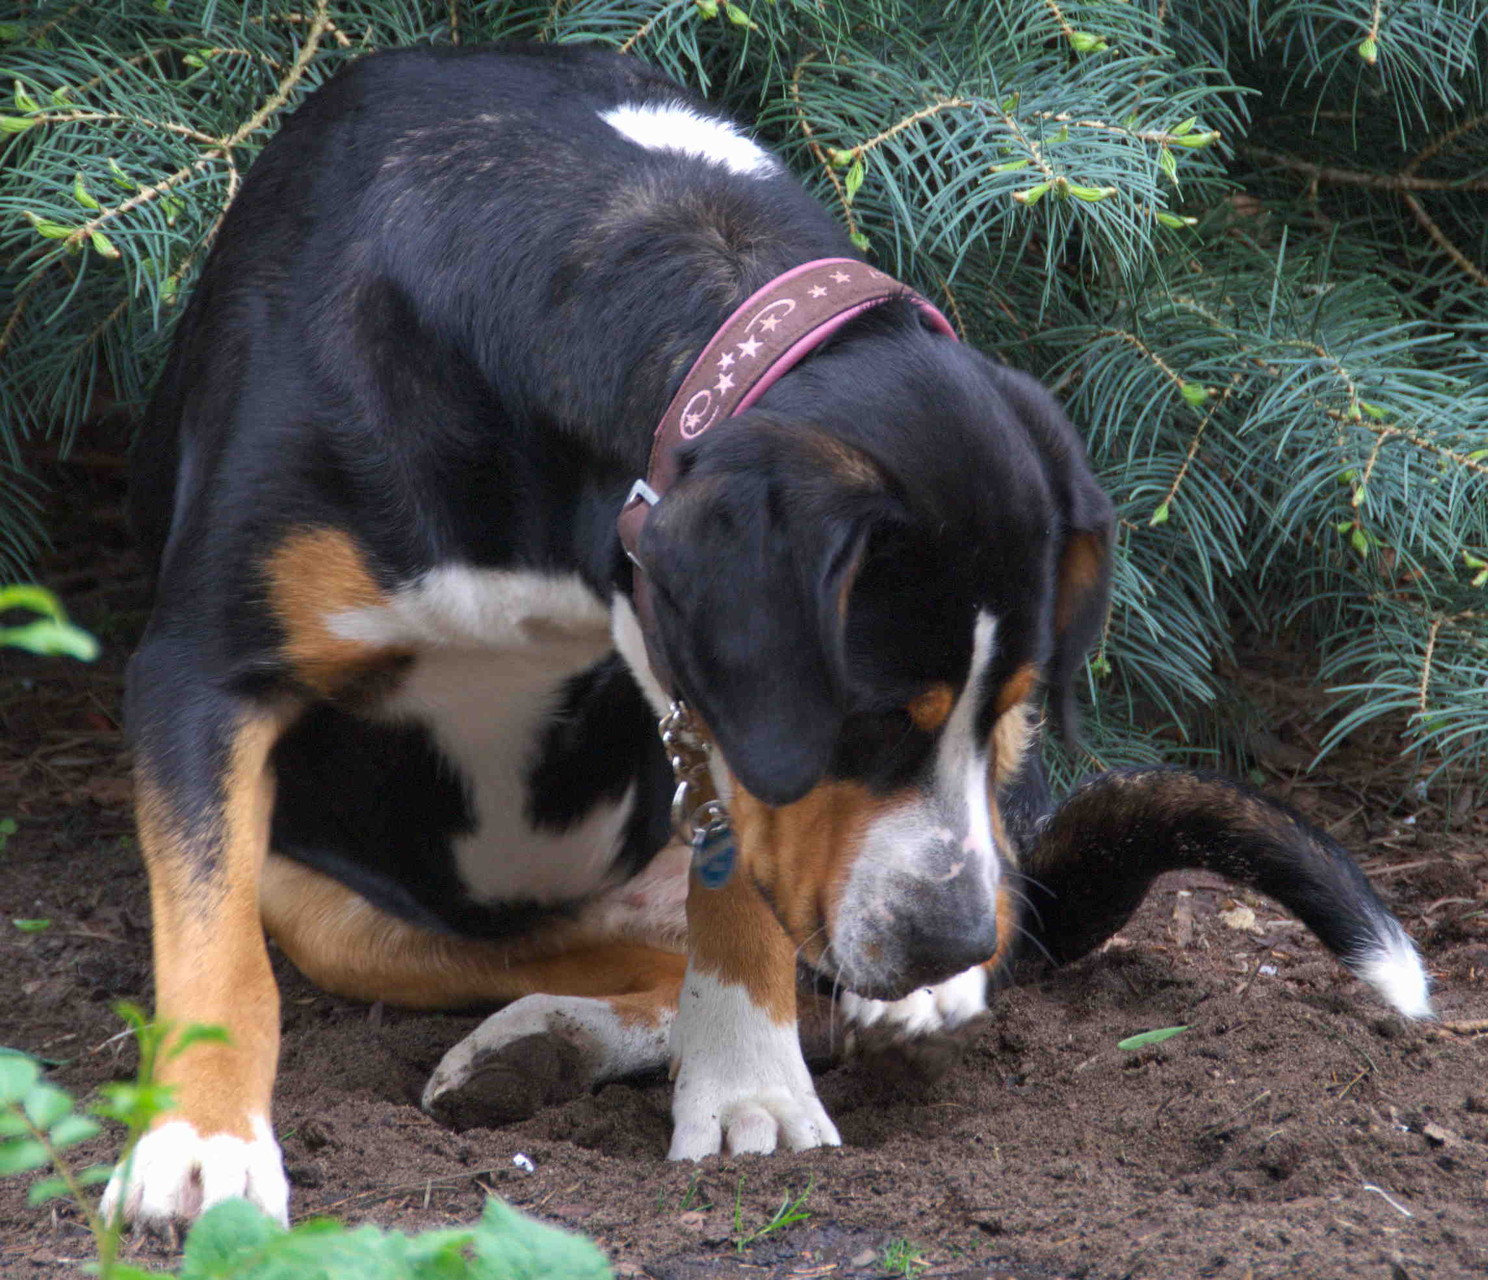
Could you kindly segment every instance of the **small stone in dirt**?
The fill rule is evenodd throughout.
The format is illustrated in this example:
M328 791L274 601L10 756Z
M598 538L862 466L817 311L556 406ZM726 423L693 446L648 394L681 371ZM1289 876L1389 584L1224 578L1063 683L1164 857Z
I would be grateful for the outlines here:
M1460 1136L1453 1131L1442 1126L1429 1122L1422 1127L1421 1132L1432 1146L1448 1146L1455 1145L1461 1141Z

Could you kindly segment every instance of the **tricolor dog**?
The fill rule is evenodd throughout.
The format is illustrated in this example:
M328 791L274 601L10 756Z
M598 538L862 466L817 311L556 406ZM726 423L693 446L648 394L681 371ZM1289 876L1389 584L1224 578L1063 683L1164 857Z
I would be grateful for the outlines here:
M1220 778L1164 768L1107 773L1053 805L1037 757L1036 705L1063 707L1106 610L1113 513L1065 416L1041 386L961 343L933 306L863 264L836 223L748 134L645 65L591 49L408 50L365 57L310 97L262 153L226 218L183 320L136 452L135 520L159 564L155 611L130 669L127 714L137 753L137 819L152 895L158 1016L226 1027L230 1044L199 1044L164 1067L177 1105L140 1144L130 1185L109 1199L144 1225L188 1221L213 1202L241 1194L283 1219L289 1198L270 1118L280 1019L264 933L326 991L415 1007L504 1006L444 1058L423 1098L436 1116L589 1085L670 1062L675 1074L673 1158L837 1144L800 1051L798 980L835 994L847 1026L909 1039L966 1023L1019 956L1077 957L1118 928L1159 870L1204 865L1274 895L1407 1015L1430 1014L1424 972L1410 942L1341 848L1282 809Z

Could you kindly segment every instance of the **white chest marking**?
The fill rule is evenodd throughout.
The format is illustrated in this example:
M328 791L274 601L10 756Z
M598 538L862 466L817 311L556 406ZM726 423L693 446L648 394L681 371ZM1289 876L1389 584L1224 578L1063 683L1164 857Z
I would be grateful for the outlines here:
M528 780L542 736L569 679L591 666L612 648L608 614L601 599L574 577L444 565L397 592L385 606L345 612L328 621L334 633L370 643L413 648L416 658L410 674L379 710L386 717L423 722L465 779L477 830L452 841L458 870L470 893L480 900L556 902L584 896L603 883L619 847L635 796L628 790L618 804L601 804L566 831L532 827L527 815Z
M677 151L720 165L737 175L763 178L777 175L783 171L778 161L728 121L704 115L680 103L624 104L600 113L600 118L625 137L648 150Z

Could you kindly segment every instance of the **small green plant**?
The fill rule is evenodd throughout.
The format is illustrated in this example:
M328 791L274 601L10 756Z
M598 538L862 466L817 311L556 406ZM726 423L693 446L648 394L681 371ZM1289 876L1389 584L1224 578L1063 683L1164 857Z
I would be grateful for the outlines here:
M497 1199L490 1199L476 1225L409 1236L368 1225L351 1230L331 1220L312 1220L287 1230L245 1200L228 1201L211 1208L188 1234L177 1277L183 1280L431 1280L610 1280L611 1272L593 1243L526 1217ZM39 1062L14 1050L0 1049L0 1175L26 1173L50 1165L55 1173L34 1183L27 1196L32 1205L60 1198L74 1200L94 1236L99 1258L93 1271L104 1280L143 1280L168 1273L149 1272L118 1261L124 1228L120 1214L105 1220L90 1190L107 1181L114 1169L103 1163L75 1171L63 1151L100 1133L99 1122L76 1111L73 1097L42 1078ZM178 1031L149 1021L137 1007L126 1003L115 1007L137 1040L140 1064L134 1081L103 1086L101 1099L88 1108L94 1115L124 1124L126 1132L122 1165L127 1183L136 1145L155 1118L170 1109L172 1089L157 1082L157 1065L205 1042L226 1043L227 1035L219 1028L192 1025Z
M95 638L69 621L61 604L51 592L36 585L16 584L0 587L0 613L19 610L39 615L34 621L13 626L0 627L0 647L11 647L42 655L64 655L91 662L98 655L99 645Z
M880 1254L880 1264L888 1274L910 1280L929 1267L929 1263L924 1257L917 1246L907 1239L900 1238L892 1241L884 1247Z
M739 1252L763 1237L810 1218L812 1212L805 1208L805 1203L814 1188L814 1176L803 1191L793 1199L788 1193L774 1215L758 1228L751 1231L746 1230L743 1222L742 1195L744 1180L740 1179L736 1192L733 1221L735 1249Z

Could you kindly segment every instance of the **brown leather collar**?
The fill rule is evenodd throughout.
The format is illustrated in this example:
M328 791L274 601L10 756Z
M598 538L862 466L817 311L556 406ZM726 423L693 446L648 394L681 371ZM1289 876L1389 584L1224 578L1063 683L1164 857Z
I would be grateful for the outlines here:
M701 436L712 426L751 407L776 380L860 312L899 297L917 304L935 328L955 339L955 330L932 304L891 277L857 260L840 258L813 261L783 273L748 298L718 330L688 372L662 418L653 439L646 478L635 483L617 519L622 545L634 566L633 600L653 673L669 696L677 696L656 632L652 586L637 555L641 533L652 506L660 501L677 477L679 446Z

